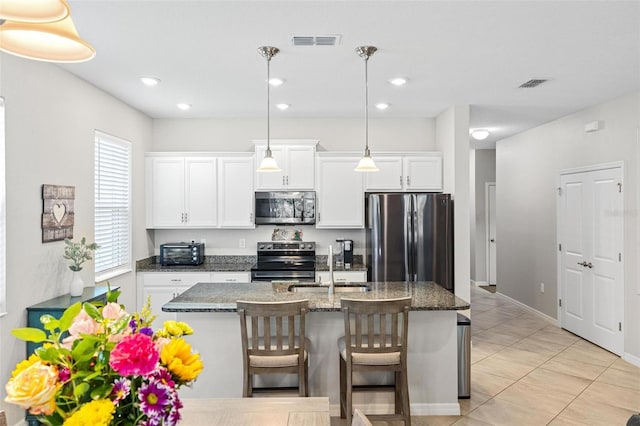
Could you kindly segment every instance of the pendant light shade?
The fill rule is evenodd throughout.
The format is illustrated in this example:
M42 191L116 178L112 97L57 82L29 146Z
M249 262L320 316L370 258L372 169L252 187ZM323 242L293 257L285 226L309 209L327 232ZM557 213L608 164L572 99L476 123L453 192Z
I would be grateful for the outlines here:
M281 171L272 155L270 147L270 82L269 84L270 76L270 61L272 57L276 55L279 51L278 47L266 46L258 47L258 51L267 61L267 75L266 79L267 93L267 148L265 152L265 157L263 158L257 171L260 172L277 172Z
M3 20L36 23L46 23L58 21L63 19L69 15L69 7L63 0L2 0L0 3L0 19Z
M50 22L38 23L31 21L9 20L0 21L0 50L4 52L29 59L52 62L70 63L87 61L95 57L95 51L91 45L79 37L74 24L69 14L66 2L58 0L65 8L66 12L60 19ZM56 2L40 0L27 0L23 3L35 4ZM2 0L2 10L13 10L4 6L4 0ZM10 0L8 4L15 3L15 0Z
M377 51L377 48L373 46L360 46L355 50L358 55L364 59L365 65L365 148L363 156L354 170L361 172L373 172L379 170L371 156L368 143L368 58Z

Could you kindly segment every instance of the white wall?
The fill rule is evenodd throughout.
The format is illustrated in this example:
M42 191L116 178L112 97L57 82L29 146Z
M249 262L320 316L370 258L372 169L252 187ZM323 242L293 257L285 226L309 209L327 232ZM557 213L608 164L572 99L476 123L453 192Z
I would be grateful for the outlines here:
M54 65L22 59L0 53L0 96L5 96L6 108L7 255L7 295L8 315L0 320L0 383L5 384L16 363L25 358L25 345L10 334L11 329L26 326L26 307L68 292L71 276L67 261L62 258L64 242L54 242L43 244L41 240L42 183L76 186L74 238L85 236L92 241L94 225L93 203L94 167L94 130L97 129L133 142L133 259L147 257L151 250L144 226L144 162L143 153L151 149L152 121L146 116ZM129 273L110 282L123 288L121 301L129 307L135 307L135 273ZM8 412L9 424L14 424L24 416L24 411L4 402L5 390L0 386L0 407ZM93 282L93 264L88 262L82 272L85 283Z
M153 151L224 151L247 152L255 150L251 140L266 139L266 119L156 119L154 122ZM271 118L271 139L319 139L318 151L364 151L365 139L364 119L342 118L313 118L279 119ZM435 149L435 120L426 118L406 119L375 118L369 120L369 144L372 152L379 151L431 151Z
M638 245L638 172L638 136L640 125L640 91L622 97L576 113L497 143L496 155L497 211L497 279L499 291L552 317L557 318L557 275L556 206L558 178L560 170L581 166L616 161L624 161L624 242L625 320L623 325L625 332L625 357L635 357L636 364L640 364L640 289L637 282L640 251ZM596 133L585 133L584 124L600 119L605 127ZM539 293L539 282L545 282L545 293Z
M436 117L436 150L443 153L443 192L452 194L454 202L454 276L455 294L465 300L470 301L470 221L469 217L470 207L470 174L469 133L469 106L452 106Z
M487 262L486 245L488 237L486 227L486 183L491 182L495 182L496 168L496 151L491 149L477 149L472 151L471 156L471 189L472 193L470 202L471 210L471 280L479 284L487 284Z

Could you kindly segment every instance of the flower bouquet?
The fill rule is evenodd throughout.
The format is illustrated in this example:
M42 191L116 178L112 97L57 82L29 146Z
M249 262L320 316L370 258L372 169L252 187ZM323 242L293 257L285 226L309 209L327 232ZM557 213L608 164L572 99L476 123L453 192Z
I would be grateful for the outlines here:
M181 386L191 384L203 369L203 362L182 336L190 334L194 331L184 322L166 321L162 329L154 331L151 327L154 318L147 303L140 313L128 314L116 301L120 291L108 291L106 304L102 306L89 303L77 303L67 308L59 320L44 314L41 321L46 331L33 328L13 329L13 335L23 340L44 343L28 359L18 364L6 386L7 396L5 401L19 405L38 417L39 421L50 426L99 425L175 425L180 419L181 403L177 391Z

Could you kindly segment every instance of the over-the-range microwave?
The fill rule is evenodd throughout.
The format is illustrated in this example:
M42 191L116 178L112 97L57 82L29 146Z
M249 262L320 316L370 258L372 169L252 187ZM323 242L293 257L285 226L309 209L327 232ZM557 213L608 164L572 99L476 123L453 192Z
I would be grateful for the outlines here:
M255 192L255 224L274 224L279 225L302 224L315 224L316 210L316 199L314 191L274 191L270 192Z

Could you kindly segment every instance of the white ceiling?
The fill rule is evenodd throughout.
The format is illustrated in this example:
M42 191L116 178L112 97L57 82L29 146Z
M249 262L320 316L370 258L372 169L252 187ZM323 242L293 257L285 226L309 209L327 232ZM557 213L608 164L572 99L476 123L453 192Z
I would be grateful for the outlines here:
M79 34L96 48L97 56L89 62L61 66L152 117L156 118L257 117L266 116L266 60L255 50L261 45L273 45L282 50L271 62L271 75L283 78L286 84L271 90L271 105L282 102L292 105L286 112L271 108L272 117L364 117L364 62L353 50L359 45L375 45L379 50L369 61L369 91L370 117L434 117L453 104L471 104L471 128L489 128L493 133L481 147L491 146L496 140L640 88L640 1L632 1L328 1L297 1L71 0L70 7ZM293 35L319 35L340 34L339 46L292 46ZM158 76L162 81L156 88L143 87L138 78L144 75ZM550 79L536 89L521 89L517 86L532 78ZM396 88L386 81L398 75L410 79L406 87ZM392 105L383 113L372 106L382 100ZM194 105L186 112L175 107L179 101Z

